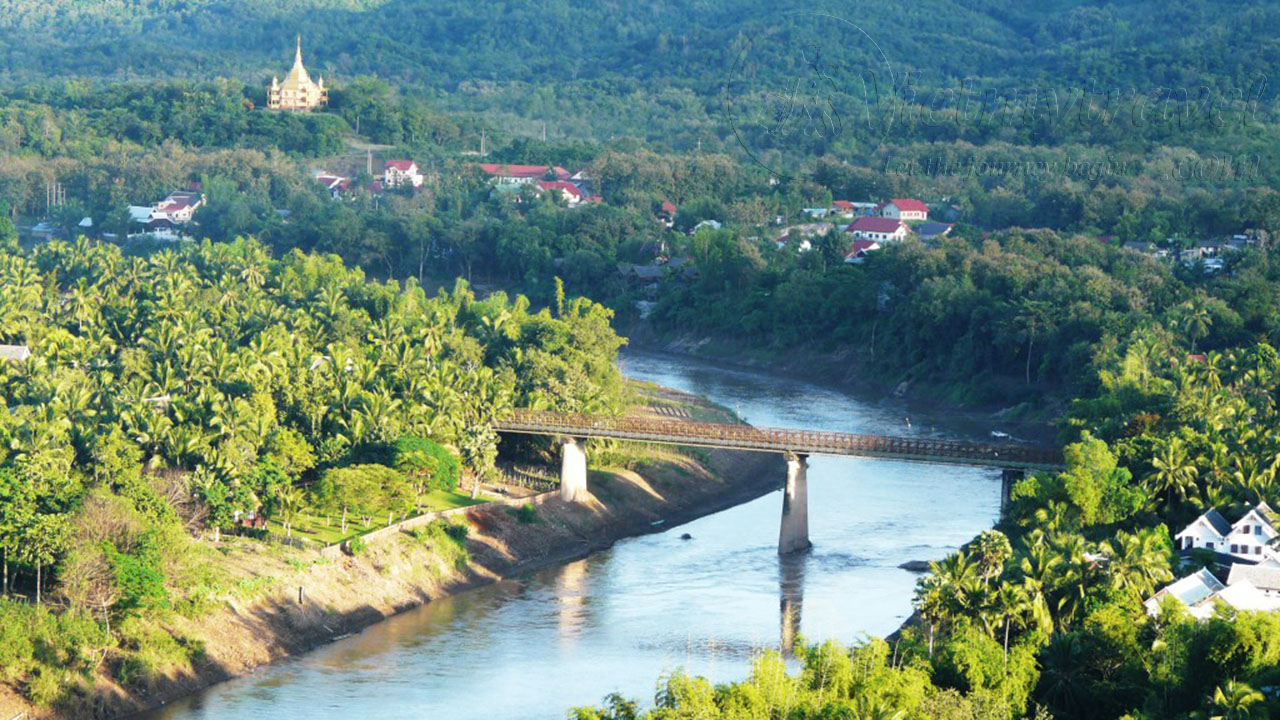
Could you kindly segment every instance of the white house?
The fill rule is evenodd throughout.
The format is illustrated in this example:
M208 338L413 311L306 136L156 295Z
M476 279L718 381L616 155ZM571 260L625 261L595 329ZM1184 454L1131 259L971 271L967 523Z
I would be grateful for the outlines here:
M1200 548L1222 553L1225 539L1231 532L1231 524L1215 509L1211 508L1200 516L1175 536L1175 547L1179 550L1188 550L1196 548Z
M1280 593L1274 593L1258 587L1250 576L1234 572L1236 567L1247 567L1254 571L1256 567L1235 565L1231 576L1225 586L1206 569L1202 569L1163 588L1143 603L1147 611L1152 617L1158 614L1160 605L1167 597L1173 597L1186 606L1189 616L1203 620L1213 616L1220 602L1240 611L1260 611L1267 612L1280 610ZM1269 578L1263 578L1265 582L1275 582Z
M708 228L712 230L720 230L722 227L722 223L713 219L708 219L702 221L697 224L690 230L689 235L694 235L701 230L705 228Z
M879 210L881 217L905 221L919 220L924 221L928 220L929 207L923 202L915 199L892 199L880 205Z
M850 247L850 251L845 257L845 262L852 264L861 264L870 253L878 250L882 247L880 243L872 240L854 240Z
M28 346L24 345L0 345L0 360L12 362L22 362L28 359L32 354Z
M573 207L584 201L584 195L580 189L575 185L569 182L563 181L538 181L537 185L541 190L555 193L559 193L569 207Z
M1238 563L1231 566L1228 581L1228 587L1243 581L1247 581L1264 594L1271 597L1280 598L1280 563L1261 565L1249 565Z
M547 179L566 181L572 180L573 174L559 166L522 165L490 163L480 163L476 165L484 174L489 175L493 182L501 185L528 184Z
M906 237L909 231L908 227L900 220L881 217L861 217L846 227L845 231L851 234L855 239L864 240L871 240L882 243L902 240Z
M1176 581L1164 587L1144 602L1147 612L1153 616L1158 614L1161 602L1167 597L1174 597L1190 609L1206 601L1226 587L1206 569L1202 568L1197 572Z
M1175 546L1181 551L1202 548L1253 563L1272 561L1280 562L1280 553L1270 542L1280 534L1277 528L1277 515L1265 502L1261 502L1235 523L1230 523L1215 509L1208 510L1175 536Z
M382 181L386 187L399 187L406 184L414 188L420 188L425 180L414 160L387 160L385 166Z

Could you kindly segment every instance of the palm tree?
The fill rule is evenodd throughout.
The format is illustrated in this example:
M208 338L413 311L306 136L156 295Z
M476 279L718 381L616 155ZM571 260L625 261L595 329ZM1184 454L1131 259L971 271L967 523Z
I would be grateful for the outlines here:
M1152 460L1152 464L1155 470L1149 477L1149 487L1153 493L1166 495L1166 503L1172 506L1175 502L1185 502L1196 493L1195 480L1199 472L1198 468L1193 464L1182 440L1175 436L1162 443Z
M1259 720L1268 717L1265 695L1246 684L1230 679L1225 686L1217 686L1209 700L1213 713L1198 713L1203 717L1207 717L1211 720Z
M1156 530L1141 530L1132 535L1122 530L1116 533L1114 539L1102 543L1101 550L1108 558L1108 571L1113 589L1135 593L1139 598L1148 596L1154 592L1156 586L1172 580L1173 576L1170 570L1168 553Z
M1032 598L1025 588L1011 583L1005 583L999 588L995 599L1000 615L1004 622L1004 662L1007 662L1011 626L1017 624L1020 629L1027 626L1027 616L1033 612L1035 605Z

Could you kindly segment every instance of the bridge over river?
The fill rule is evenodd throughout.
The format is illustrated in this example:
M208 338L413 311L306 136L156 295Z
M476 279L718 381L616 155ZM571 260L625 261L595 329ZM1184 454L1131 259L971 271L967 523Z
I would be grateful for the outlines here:
M1013 481L1026 472L1060 470L1064 464L1061 451L1057 449L1010 443L980 443L934 439L758 427L743 424L713 423L631 416L615 417L517 410L494 425L498 432L545 435L562 437L561 494L566 501L580 502L588 498L585 456L577 439L594 437L652 443L782 453L786 455L788 468L779 541L780 554L802 550L809 547L807 513L807 457L814 454L890 459L914 462L993 467L1004 470L1002 496L1006 501Z

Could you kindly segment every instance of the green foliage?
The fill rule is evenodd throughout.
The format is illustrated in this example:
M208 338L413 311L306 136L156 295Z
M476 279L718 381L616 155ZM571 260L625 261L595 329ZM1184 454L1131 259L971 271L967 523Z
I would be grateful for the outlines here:
M527 503L517 508L511 508L507 511L522 524L532 524L537 523L539 519L537 509L531 503Z
M156 541L150 533L145 533L138 540L132 553L121 553L110 541L103 541L102 548L114 572L116 586L120 597L115 607L122 612L169 606L168 595L165 585L165 576L159 565L162 561Z
M440 519L431 522L426 526L411 533L414 539L432 549L445 568L456 570L466 569L470 557L466 542L469 531L469 526L461 522Z
M429 439L407 436L397 440L393 447L393 466L410 478L421 491L429 489L452 491L457 488L460 472L460 466L456 457L445 448Z
M0 678L16 687L25 687L28 698L39 705L48 706L58 699L73 677L88 677L99 656L112 642L104 628L84 612L54 612L43 606L0 598Z

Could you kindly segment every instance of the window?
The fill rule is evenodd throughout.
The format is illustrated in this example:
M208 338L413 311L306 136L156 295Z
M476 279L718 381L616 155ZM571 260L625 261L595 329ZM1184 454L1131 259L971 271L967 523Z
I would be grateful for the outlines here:
M1255 546L1254 551L1255 549L1255 555L1261 555L1262 553L1262 547L1260 546Z
M1245 534L1249 534L1250 532L1250 526L1246 524L1247 525L1243 525L1241 531Z
M1261 525L1257 525L1253 527L1254 531L1254 535L1261 535L1262 533L1262 529Z
M1214 550L1214 543L1212 542L1207 542L1205 547L1210 550Z
M1239 552L1238 547L1240 547L1236 544L1231 544L1230 547L1230 552L1234 554L1238 553Z

